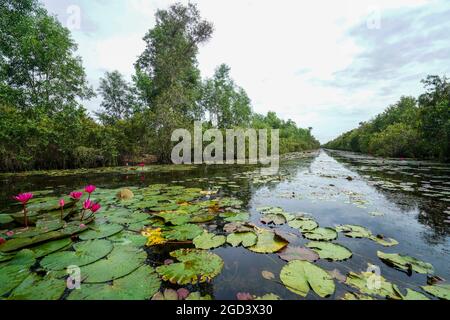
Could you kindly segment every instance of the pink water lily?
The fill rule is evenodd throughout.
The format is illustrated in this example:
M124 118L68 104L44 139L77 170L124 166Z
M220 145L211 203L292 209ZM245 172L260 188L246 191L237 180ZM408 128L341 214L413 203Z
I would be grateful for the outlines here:
M9 231L5 233L7 234L6 235L9 237L11 237L15 234L14 231Z
M6 240L4 238L0 237L0 245L6 242Z
M181 288L177 290L178 299L180 300L184 300L185 299L189 296L190 292L188 289L184 288Z
M33 194L31 193L22 193L24 194L20 194L14 197L14 199L22 203L22 204L26 204L32 197L33 199Z
M96 186L92 185L87 185L89 186L86 186L84 190L89 194L93 193L96 189Z
M84 201L83 204L83 209L86 210L90 209L92 207L93 203L91 200L88 199Z
M28 221L26 205L28 201L32 198L33 198L33 194L31 193L22 193L24 194L20 194L14 197L14 199L22 203L24 211L24 219L25 227L28 228Z
M60 199L59 201L60 211L61 209L61 214L60 218L62 222L63 221L64 215L64 209L65 203L64 199Z
M75 200L80 200L83 195L83 192L80 192L74 191L69 194L72 199Z
M90 209L92 213L96 213L97 211L101 209L101 205L98 203L94 203L90 208Z
M86 228L86 225L84 224L80 224L80 226L78 227L82 228Z

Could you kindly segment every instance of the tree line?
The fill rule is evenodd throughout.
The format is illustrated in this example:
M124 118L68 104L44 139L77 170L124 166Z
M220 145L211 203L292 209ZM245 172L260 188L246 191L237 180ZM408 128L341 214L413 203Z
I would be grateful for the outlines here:
M273 112L263 115L253 113L250 99L243 88L239 87L230 76L230 68L225 64L218 66L214 75L208 79L202 79L198 65L197 57L199 46L208 41L213 33L213 25L201 17L195 4L175 4L166 9L156 11L156 25L144 35L145 48L134 65L134 74L130 82L118 71L107 72L100 80L99 88L95 90L87 81L81 58L76 55L77 45L72 38L70 32L36 0L0 0L0 171L107 166L119 165L129 161L137 161L146 155L155 155L160 162L170 162L171 149L175 143L170 141L172 130L179 128L192 128L195 120L205 120L205 130L210 127L225 128L247 127L280 129L280 151L284 153L319 148L319 143L311 133L311 128L305 129L298 127L292 120L284 121ZM89 114L82 103L97 95L102 97L101 104L93 116Z
M450 157L450 83L449 78L431 75L422 81L426 91L418 97L404 96L396 103L390 106L383 112L370 121L360 123L359 127L343 134L334 140L324 144L326 148L359 152L388 157L403 157L423 159L437 159L443 161L449 161Z

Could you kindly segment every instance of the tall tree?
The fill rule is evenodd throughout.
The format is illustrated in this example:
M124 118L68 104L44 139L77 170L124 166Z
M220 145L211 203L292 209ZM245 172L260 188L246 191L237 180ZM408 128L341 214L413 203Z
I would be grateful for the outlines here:
M100 79L100 83L98 91L102 98L101 106L103 110L97 113L98 116L103 123L108 124L113 124L119 120L129 119L136 110L137 108L137 103L132 86L127 82L119 71L115 71L111 72L106 72L105 77Z
M192 121L201 118L202 110L199 103L201 83L197 60L198 46L209 39L213 31L212 24L202 19L196 5L192 4L185 5L175 4L166 10L158 10L156 14L156 26L145 35L146 48L136 62L136 74L134 78L142 98L151 111L157 148L157 153L161 161L169 161L172 145L170 141L172 131L176 128L183 128L192 125Z
M0 9L0 102L7 103L25 109L37 108L50 114L60 110L66 105L76 105L79 99L90 98L93 94L92 88L88 87L85 73L80 58L74 55L77 47L71 36L69 30L65 28L41 6L35 0L0 0Z
M252 111L249 98L244 89L237 87L230 75L230 69L226 64L222 64L217 68L213 77L206 80L203 89L202 102L203 108L209 112L212 121L220 128L231 128L237 126L248 126L251 118Z

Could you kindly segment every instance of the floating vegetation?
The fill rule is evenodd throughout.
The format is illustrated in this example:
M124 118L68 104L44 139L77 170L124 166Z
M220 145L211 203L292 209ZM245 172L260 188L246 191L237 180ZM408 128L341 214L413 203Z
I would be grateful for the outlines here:
M320 258L335 261L342 261L348 259L352 256L352 252L344 246L338 244L327 242L312 241L306 244L307 247L317 252Z
M392 254L384 253L380 251L377 251L377 255L381 260L387 264L399 269L406 271L410 273L413 271L418 273L427 274L433 274L434 270L433 266L429 263L419 260L413 257L408 256L399 254Z

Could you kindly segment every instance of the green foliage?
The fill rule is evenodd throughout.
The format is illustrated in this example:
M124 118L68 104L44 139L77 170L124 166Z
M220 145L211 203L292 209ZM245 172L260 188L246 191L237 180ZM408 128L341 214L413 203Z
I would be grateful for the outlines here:
M410 97L403 97L396 103L370 121L361 123L359 127L343 134L334 140L327 143L325 147L332 149L336 149L367 153L379 156L396 157L427 158L434 158L444 160L450 159L450 84L446 77L428 76L423 82L427 91L417 99Z

